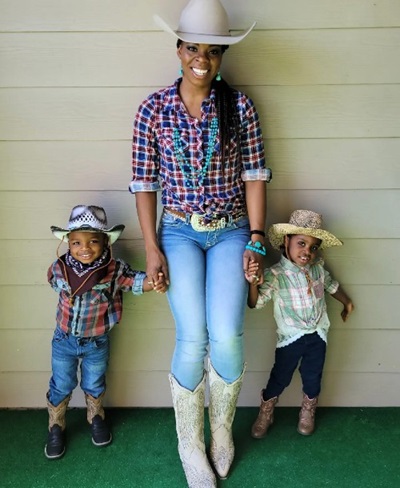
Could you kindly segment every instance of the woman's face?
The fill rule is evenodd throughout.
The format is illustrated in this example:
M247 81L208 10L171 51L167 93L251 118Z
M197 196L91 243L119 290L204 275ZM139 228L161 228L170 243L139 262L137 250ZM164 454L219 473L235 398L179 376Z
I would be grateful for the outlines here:
M190 43L182 41L177 50L177 53L182 65L183 75L186 80L197 85L210 85L213 79L218 73L222 61L223 51L223 47L218 45L214 45Z

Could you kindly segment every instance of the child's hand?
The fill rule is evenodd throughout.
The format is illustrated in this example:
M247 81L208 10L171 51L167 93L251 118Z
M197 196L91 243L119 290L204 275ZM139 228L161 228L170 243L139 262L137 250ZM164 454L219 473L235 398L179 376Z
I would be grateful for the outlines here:
M153 284L153 290L157 292L158 293L165 293L167 289L167 284L165 280L164 274L161 272L159 272L158 275L158 279Z
M349 316L353 311L354 310L354 306L352 302L350 300L349 302L345 304L343 309L341 313L341 315L343 322L347 322L346 321Z
M245 277L248 282L253 285L257 285L259 280L257 277L257 273L259 269L259 264L253 260L249 260L248 268L249 269L245 270Z

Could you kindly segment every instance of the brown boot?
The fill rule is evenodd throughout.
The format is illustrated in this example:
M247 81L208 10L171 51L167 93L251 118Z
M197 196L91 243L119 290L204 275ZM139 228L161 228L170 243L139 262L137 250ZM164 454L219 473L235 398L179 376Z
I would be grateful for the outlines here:
M318 401L318 397L311 399L305 394L303 392L303 399L300 414L299 412L298 432L303 435L310 435L314 432L315 422L315 412L317 405Z
M94 445L100 447L105 446L111 443L112 439L112 435L105 421L105 414L104 409L102 404L102 400L104 396L104 392L97 398L95 398L90 395L85 393L85 397L87 408L87 419L90 425L91 425L92 441Z
M53 406L47 398L47 404L49 416L48 436L44 451L47 458L50 459L57 459L63 456L65 452L65 437L64 433L66 425L66 419L65 417L68 404L70 400L71 396L67 396L58 406Z
M258 416L252 427L251 432L252 437L258 439L264 438L266 435L269 427L273 422L274 419L273 414L275 406L278 401L278 397L274 397L266 401L263 398L263 390L261 393L261 403Z

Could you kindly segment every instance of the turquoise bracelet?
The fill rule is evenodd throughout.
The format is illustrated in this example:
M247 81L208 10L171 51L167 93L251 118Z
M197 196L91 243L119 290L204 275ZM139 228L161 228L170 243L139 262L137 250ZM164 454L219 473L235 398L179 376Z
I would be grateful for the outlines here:
M256 252L264 256L266 255L266 250L265 246L262 245L260 241L253 242L250 240L245 247L245 249L255 252Z

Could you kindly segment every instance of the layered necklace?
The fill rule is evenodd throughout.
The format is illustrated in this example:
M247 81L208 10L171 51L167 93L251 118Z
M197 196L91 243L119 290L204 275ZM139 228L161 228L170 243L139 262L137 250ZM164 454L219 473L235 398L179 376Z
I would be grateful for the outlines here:
M177 127L173 127L173 141L176 158L185 180L185 186L194 189L201 187L211 161L212 156L216 145L216 140L218 132L218 118L213 116L210 126L209 140L204 163L200 168L195 168L186 158L182 145L179 131Z

